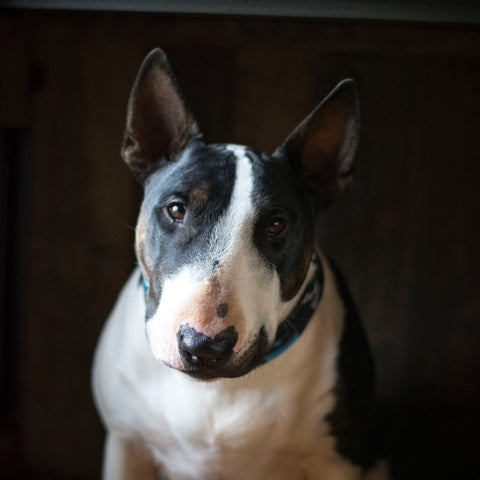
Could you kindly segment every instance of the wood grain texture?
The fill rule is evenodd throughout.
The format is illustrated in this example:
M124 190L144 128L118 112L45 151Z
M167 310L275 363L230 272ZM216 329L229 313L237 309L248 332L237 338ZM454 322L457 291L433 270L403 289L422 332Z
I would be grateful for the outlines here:
M50 13L0 13L1 36L19 40L0 58L0 77L13 95L1 93L0 126L26 126L32 139L30 202L24 212L29 234L25 241L21 319L20 391L22 456L26 463L81 478L97 478L100 466L102 433L91 399L88 375L97 335L118 291L134 263L132 230L141 193L119 156L128 93L142 58L157 45L166 51L207 140L246 143L271 152L342 77L355 77L361 95L362 127L355 186L326 211L317 228L323 244L344 272L358 303L377 359L378 388L388 433L387 442L397 479L479 478L480 471L474 450L480 428L479 278L480 210L480 31L470 27L216 17Z

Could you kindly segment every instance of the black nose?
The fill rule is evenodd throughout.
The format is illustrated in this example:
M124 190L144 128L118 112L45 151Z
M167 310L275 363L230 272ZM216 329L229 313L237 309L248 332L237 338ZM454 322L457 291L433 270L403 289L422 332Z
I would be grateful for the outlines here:
M238 339L238 334L233 326L227 328L215 336L213 339L202 333L197 332L194 328L187 324L180 327L177 333L177 340L179 352L183 362L186 366L216 368L226 363L233 353L233 349Z

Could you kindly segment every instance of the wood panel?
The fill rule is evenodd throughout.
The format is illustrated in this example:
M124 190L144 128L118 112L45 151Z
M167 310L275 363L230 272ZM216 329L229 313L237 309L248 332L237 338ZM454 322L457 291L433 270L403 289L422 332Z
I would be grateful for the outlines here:
M165 45L169 61L188 105L197 121L206 142L217 143L233 138L233 124L232 120L236 114L235 108L236 104L237 80L235 75L236 59L236 51L233 47L223 46L214 46L207 48L200 46L171 46Z
M18 70L19 94L2 97L5 126L19 124L29 128L33 139L32 192L26 215L30 233L26 239L21 350L22 453L26 463L83 478L98 478L103 432L91 402L89 373L96 337L119 289L133 265L133 228L141 192L120 160L119 150L128 93L143 55L155 45L166 49L188 100L208 140L248 143L271 152L341 77L353 76L358 82L362 103L362 133L355 187L332 206L319 224L319 236L345 273L362 312L377 360L379 385L396 478L478 478L480 474L472 446L478 444L480 388L479 322L479 195L480 31L470 28L306 21L147 15L57 14L0 15L0 31L21 32L22 45L0 65L0 73Z
M38 79L32 123L35 156L34 185L31 219L32 225L27 255L31 262L27 290L32 301L25 306L22 370L23 453L27 463L94 478L98 477L102 448L103 434L91 400L90 373L93 350L101 327L122 284L133 267L133 228L141 192L119 155L128 94L139 66L145 54L156 42L140 36L134 40L126 38L123 31L106 30L77 17L65 22L54 15L45 19L34 35L34 58ZM187 96L192 96L192 108L199 108L198 117L208 136L229 135L228 121L230 88L222 87L220 80L232 77L226 55L222 75L198 69L202 81L186 80ZM190 70L201 62L209 63L221 50L207 51L199 47L192 52L188 47L172 46L172 58L181 76L185 77L188 61ZM214 114L204 111L206 103L197 84L224 94L218 97ZM35 375L30 374L31 364L35 364Z
M0 14L0 21L1 25L0 34L0 62L2 66L0 78L0 128L23 128L28 124L30 115L32 80L32 64L30 56L30 33L25 24L20 18L10 15L4 15Z
M28 463L51 466L80 474L97 475L102 447L102 432L94 411L90 391L90 369L94 345L102 322L109 310L119 288L133 265L132 247L133 239L135 185L119 156L126 100L134 72L125 65L124 56L140 57L142 52L124 40L110 37L93 29L87 31L53 21L47 23L35 36L35 59L41 78L35 98L33 125L35 160L31 235L27 254L31 263L30 278L26 290L30 301L25 304L22 396L24 453ZM33 364L36 374L29 374Z
M320 231L327 249L339 258L359 302L378 363L379 393L388 417L387 423L395 470L399 478L465 478L479 471L471 446L479 441L480 416L473 406L480 401L480 356L477 348L480 331L477 275L480 259L475 250L480 241L478 189L480 185L480 154L479 129L480 97L476 91L480 72L480 60L449 58L356 55L318 56L318 84L330 83L332 75L357 77L362 100L362 136L355 189L327 213Z

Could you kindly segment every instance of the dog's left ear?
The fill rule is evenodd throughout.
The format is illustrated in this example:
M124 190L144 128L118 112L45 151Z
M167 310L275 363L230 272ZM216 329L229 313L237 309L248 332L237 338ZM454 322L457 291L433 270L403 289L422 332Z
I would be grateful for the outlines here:
M127 110L127 120L121 152L122 157L137 176L148 170L162 159L175 159L185 147L189 139L199 134L198 127L194 118L184 101L168 62L167 58L163 51L157 48L151 51L144 60L136 79L130 95Z
M353 163L359 136L359 119L358 98L354 81L347 79L339 83L305 120L301 122L273 155L286 157L303 182L310 187L324 206L328 205L340 194L349 188L352 181Z

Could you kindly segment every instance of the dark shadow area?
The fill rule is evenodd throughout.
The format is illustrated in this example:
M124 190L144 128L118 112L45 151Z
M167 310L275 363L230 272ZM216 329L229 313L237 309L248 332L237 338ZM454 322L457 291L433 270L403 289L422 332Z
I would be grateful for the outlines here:
M362 128L354 188L329 208L318 226L321 243L343 272L361 314L376 359L379 397L385 432L385 449L390 455L395 480L479 480L480 382L480 252L480 31L475 25L213 16L0 10L0 53L0 477L15 479L60 479L83 480L99 478L104 434L92 401L90 383L91 362L98 335L120 289L135 264L133 230L142 192L119 156L128 95L141 60L152 47L161 46L167 53L187 99L208 141L243 143L270 153L331 88L344 77L355 77L360 94Z

